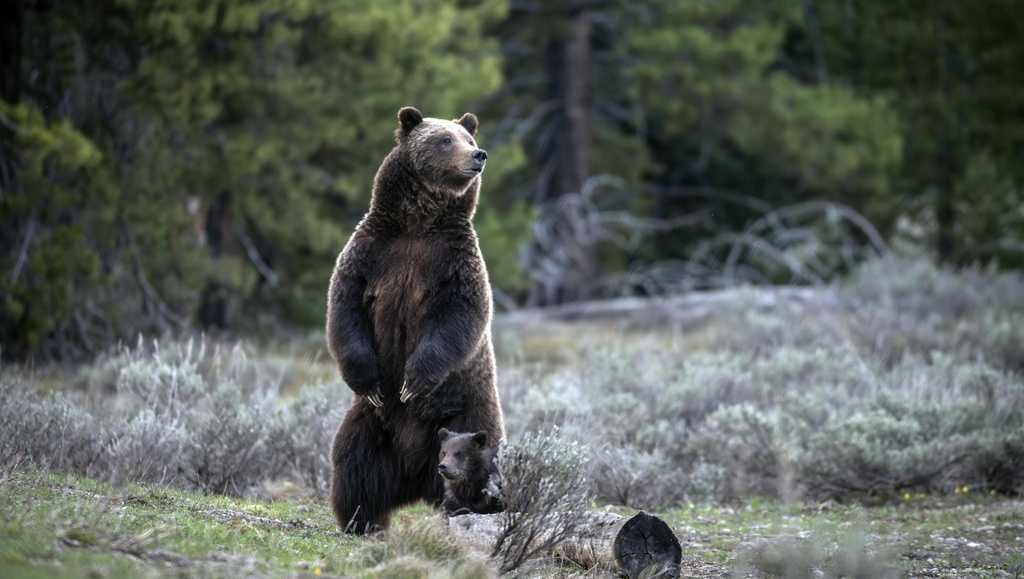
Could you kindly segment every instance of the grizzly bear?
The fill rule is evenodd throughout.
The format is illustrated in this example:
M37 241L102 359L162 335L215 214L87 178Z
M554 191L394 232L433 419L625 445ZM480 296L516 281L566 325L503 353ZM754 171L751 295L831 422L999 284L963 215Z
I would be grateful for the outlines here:
M369 209L339 255L329 286L326 335L328 347L346 383L356 396L333 440L331 500L339 526L347 532L360 533L385 528L395 507L422 499L438 505L444 493L438 470L439 428L486 433L491 441L504 440L505 432L496 382L491 334L492 300L488 276L472 223L487 155L474 140L479 120L468 112L456 121L426 118L414 107L399 110L395 145L376 172Z
M496 462L497 447L488 447L487 432L466 433L452 432L442 427L438 433L441 445L438 470L444 481L444 495L442 506L446 514L450 516L472 513L490 514L504 510L501 494L502 482Z

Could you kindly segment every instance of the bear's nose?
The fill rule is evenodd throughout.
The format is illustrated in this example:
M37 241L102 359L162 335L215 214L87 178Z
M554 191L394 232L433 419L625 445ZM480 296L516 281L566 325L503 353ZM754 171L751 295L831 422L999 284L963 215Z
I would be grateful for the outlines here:
M476 149L472 155L475 160L481 162L485 161L488 157L487 152L482 149Z
M447 471L448 470L448 466L442 463L438 465L438 470L443 473Z

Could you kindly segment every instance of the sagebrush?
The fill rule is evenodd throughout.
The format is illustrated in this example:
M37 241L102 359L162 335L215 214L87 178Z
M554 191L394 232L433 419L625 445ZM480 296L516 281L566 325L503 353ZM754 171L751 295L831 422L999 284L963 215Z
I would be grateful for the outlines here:
M689 500L763 496L797 499L884 497L907 491L948 491L959 485L1005 494L1024 491L1024 281L1021 276L980 269L952 271L924 261L887 258L867 263L840 286L823 288L820 302L772 303L761 290L739 290L702 325L572 330L562 343L545 330L537 335L503 335L499 319L496 324L501 392L510 441L516 443L559 423L562 437L577 442L589 458L583 479L597 500L642 508L661 508ZM343 383L308 378L307 364L232 345L196 340L144 342L112 352L79 371L72 385L44 394L35 377L12 365L0 367L0 468L31 464L117 481L153 482L231 494L256 492L265 480L289 479L318 494L326 491L331 437L351 397Z
M503 479L503 497L505 509L499 516L499 532L490 555L500 562L500 570L506 573L518 568L526 561L541 553L549 552L575 533L585 520L590 501L586 468L589 458L584 446L576 442L565 439L556 427L526 434L514 443L500 449L497 460Z
M250 358L244 346L212 346L202 339L147 344L142 342L131 348L121 348L82 372L82 387L45 395L36 391L28 378L5 366L0 381L0 464L5 469L24 464L69 471L116 482L151 482L237 495L252 491L262 482L273 479L291 479L318 495L325 492L330 466L328 455L332 436L350 396L343 383L306 385L293 398L282 395L282 374L268 364Z
M500 375L508 425L513 439L552 419L562 422L566 435L595 449L591 484L600 500L642 508L666 507L688 499L724 499L754 496L824 499L835 497L892 496L903 490L949 491L959 483L1007 494L1024 491L1024 280L1021 276L976 269L957 272L936 267L927 261L887 258L866 264L841 287L823 288L820 302L771 304L760 290L736 290L734 299L702 327L658 327L640 332L571 332L557 359L546 342L538 356L526 340L506 337L513 361Z

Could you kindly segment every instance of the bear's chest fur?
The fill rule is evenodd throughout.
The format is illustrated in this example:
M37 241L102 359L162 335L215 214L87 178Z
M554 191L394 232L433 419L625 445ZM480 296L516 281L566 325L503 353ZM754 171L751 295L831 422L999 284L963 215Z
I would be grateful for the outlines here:
M382 253L369 278L364 300L373 326L375 344L385 376L383 387L387 389L399 388L402 377L400 371L420 338L420 334L430 297L435 294L444 274L446 250L435 240L417 237L402 237L391 241Z

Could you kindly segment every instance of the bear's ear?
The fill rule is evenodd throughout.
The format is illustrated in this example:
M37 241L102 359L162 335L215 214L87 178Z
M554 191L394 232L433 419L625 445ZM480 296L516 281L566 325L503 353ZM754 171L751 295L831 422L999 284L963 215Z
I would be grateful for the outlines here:
M403 134L407 134L411 131L423 121L423 114L416 108L407 106L402 108L398 112L398 117L400 129Z
M473 435L473 441L479 445L479 446L484 447L487 445L487 433L483 431L479 431Z
M467 112L459 118L456 122L464 127L468 131L471 136L475 136L479 123L478 118L472 113Z
M451 435L450 431L445 428L440 428L438 432L438 436L441 442L444 442Z

